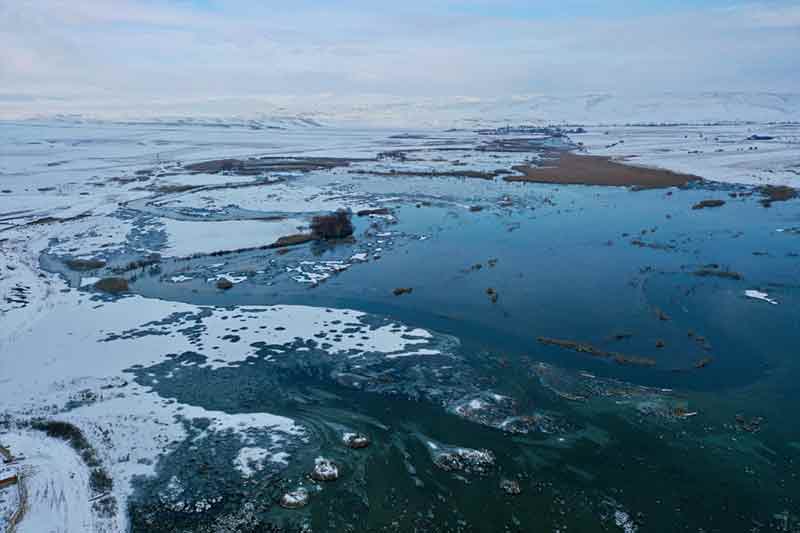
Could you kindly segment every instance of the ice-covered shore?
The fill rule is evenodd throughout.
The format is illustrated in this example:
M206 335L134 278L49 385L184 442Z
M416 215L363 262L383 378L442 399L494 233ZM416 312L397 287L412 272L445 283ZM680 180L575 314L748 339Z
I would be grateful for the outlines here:
M0 307L0 422L0 444L20 459L13 464L28 495L28 507L17 531L126 531L126 510L134 476L152 476L159 458L187 438L186 423L198 419L211 421L204 434L227 434L239 439L243 450L259 448L260 457L284 466L291 460L285 445L305 436L305 429L292 419L268 413L242 413L215 411L160 397L153 389L137 384L126 370L161 363L167 354L192 351L206 356L208 366L238 364L256 355L255 341L277 346L302 340L314 341L317 334L329 331L333 322L349 324L351 335L326 339L326 351L353 358L363 353L428 353L429 332L390 323L376 327L357 311L297 306L268 306L237 308L205 307L131 295L115 300L69 286L62 277L42 271L38 256L45 250L107 250L125 243L131 224L107 215L115 210L118 198L135 198L142 193L119 187L115 195L100 194L71 206L68 197L59 198L59 207L38 206L34 216L18 220L2 234L0 272L0 292L5 298ZM74 447L29 426L36 420L67 422L83 433L100 466L88 466ZM100 469L114 482L110 492L100 492L88 482L96 468ZM193 253L192 235L173 234L174 243ZM242 329L236 333L241 343L223 340L234 321ZM253 445L250 435L255 430L268 437ZM212 352L212 345L224 343L224 351ZM13 196L3 198L12 207ZM55 217L31 225L42 217Z
M266 451L284 457L282 443L305 432L294 420L266 413L225 413L164 399L150 389L136 384L125 370L135 365L146 366L161 362L167 353L191 351L209 355L208 365L236 364L256 355L251 343L262 340L277 346L299 339L312 339L333 321L347 322L359 335L337 341L331 338L328 352L342 352L352 357L364 352L411 353L430 336L427 332L391 324L376 329L360 321L363 314L353 311L295 306L252 307L235 309L202 307L132 296L116 301L99 301L89 294L65 288L60 280L50 279L38 316L29 316L21 331L3 331L3 343L0 352L0 373L3 377L0 398L3 414L12 418L10 433L0 435L0 441L15 454L24 455L33 469L29 483L47 483L84 505L95 496L84 483L76 485L69 476L58 476L53 473L66 469L88 477L85 465L73 459L74 453L64 444L57 444L24 428L27 421L39 418L69 422L80 429L95 449L114 482L113 492L119 509L124 509L134 475L153 475L157 458L187 437L183 420L210 419L209 433L232 432L240 435L243 448L250 444L244 433L253 429L270 431L272 447ZM75 506L45 508L33 498L29 515L39 517L53 513L52 522L68 518L67 509ZM248 325L241 342L229 343L223 340L231 316ZM125 531L125 513L114 517L94 516L90 520L104 525L96 530ZM213 343L225 343L224 351L210 352ZM192 325L192 335L186 333L187 323ZM81 404L68 409L67 404Z

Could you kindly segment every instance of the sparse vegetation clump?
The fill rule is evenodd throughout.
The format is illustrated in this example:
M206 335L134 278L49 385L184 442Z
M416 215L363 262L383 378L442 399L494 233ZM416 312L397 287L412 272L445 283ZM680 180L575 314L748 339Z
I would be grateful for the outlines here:
M152 254L146 257L132 261L122 266L113 268L112 272L119 274L136 270L142 270L150 266L156 265L161 262L161 256L158 254Z
M695 271L693 275L700 277L716 277L734 280L742 280L743 276L737 272L729 270L721 270L715 265L709 265Z
M653 358L622 354L617 352L603 350L587 343L583 343L576 341L551 338L541 336L536 338L540 344L555 346L566 349L572 350L579 353L584 353L596 357L607 358L620 365L648 367L656 366L657 362Z
M120 294L129 291L129 283L127 279L119 277L107 277L96 282L94 286L97 290L111 294Z
M707 208L721 207L726 203L724 200L714 199L707 200L703 200L692 206L692 210L697 210Z
M91 472L89 480L91 489L98 494L104 494L111 491L113 487L113 481L100 462L94 449L78 427L68 422L49 420L35 420L30 424L33 429L45 432L50 437L65 441L78 453Z
M351 214L348 210L340 209L334 213L327 215L320 215L313 217L311 224L312 232L315 238L327 240L332 239L341 239L351 236L354 232L354 228L351 219Z
M96 259L70 259L64 262L69 269L76 271L89 271L98 269L102 268L106 266L106 262L102 260Z
M766 185L759 189L760 194L764 197L760 202L764 207L770 207L773 202L778 202L787 201L799 197L799 191L789 186L781 185Z
M302 244L309 242L314 240L314 235L305 233L301 234L297 234L285 236L278 238L269 248L280 248Z

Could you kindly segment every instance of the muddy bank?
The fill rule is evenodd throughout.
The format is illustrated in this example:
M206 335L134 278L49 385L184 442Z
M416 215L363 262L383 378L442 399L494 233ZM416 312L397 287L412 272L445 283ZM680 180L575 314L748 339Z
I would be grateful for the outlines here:
M196 173L212 173L227 172L238 175L257 175L267 172L309 172L315 170L328 170L338 167L347 166L354 161L361 161L357 159L335 158L281 157L259 157L261 158L238 159L220 159L201 162L184 165L184 170Z
M686 186L690 181L700 180L697 176L681 174L666 170L631 166L614 161L607 157L582 155L566 152L549 152L544 166L519 165L512 168L520 174L503 177L508 182L526 182L615 186L629 186L641 189L648 189Z
M388 171L370 170L350 170L349 173L359 175L367 175L387 177L444 177L467 178L472 178L488 180L492 180L497 177L508 173L508 171L501 169L490 171L463 170L443 171L408 170L409 171L392 169Z

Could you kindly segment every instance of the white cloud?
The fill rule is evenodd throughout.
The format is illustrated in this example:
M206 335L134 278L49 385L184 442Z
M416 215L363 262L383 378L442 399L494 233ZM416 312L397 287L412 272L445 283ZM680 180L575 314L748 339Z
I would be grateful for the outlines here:
M465 95L489 99L531 93L640 92L731 90L752 91L792 91L800 80L795 58L800 52L800 7L773 4L707 9L662 15L535 20L505 16L499 6L494 16L444 9L453 2L408 2L392 9L354 2L328 5L227 2L224 9L199 9L188 3L163 4L152 1L120 0L41 0L29 2L0 2L0 116L66 112L108 114L257 113L288 107L290 111L318 110L321 104L345 106L363 102L423 101ZM489 3L472 1L469 6L490 9Z

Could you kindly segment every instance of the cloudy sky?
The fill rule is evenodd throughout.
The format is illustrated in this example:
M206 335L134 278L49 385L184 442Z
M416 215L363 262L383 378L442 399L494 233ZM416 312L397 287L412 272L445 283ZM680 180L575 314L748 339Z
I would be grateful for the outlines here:
M464 101L518 96L598 93L651 94L669 92L736 91L798 92L800 82L800 4L795 0L776 0L750 4L732 0L664 0L649 2L630 0L406 0L394 3L371 0L223 0L0 0L0 116L77 112L92 114L201 114L315 110L322 106L394 105L414 101Z

